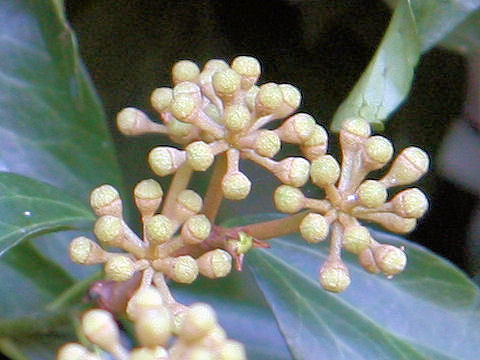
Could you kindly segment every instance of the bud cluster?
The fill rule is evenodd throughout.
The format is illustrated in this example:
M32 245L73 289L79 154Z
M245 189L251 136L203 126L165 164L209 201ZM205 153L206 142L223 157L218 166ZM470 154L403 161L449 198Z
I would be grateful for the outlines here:
M375 241L366 227L360 224L359 219L377 223L390 231L401 234L410 232L415 228L417 221L428 209L428 201L423 192L416 188L409 188L397 193L391 200L387 201L389 188L411 184L424 175L428 169L429 159L424 151L416 147L409 147L400 152L393 162L388 172L379 180L365 179L369 173L382 168L392 159L393 147L390 141L381 136L371 136L371 129L369 123L357 117L345 120L340 133L340 143L342 154L342 162L341 166L331 155L323 153L311 159L310 178L313 184L323 189L326 199L317 199L307 198L300 189L283 184L275 190L274 199L277 210L286 213L295 213L306 208L310 212L304 217L299 226L299 230L303 238L310 243L315 243L325 240L330 233L331 244L329 257L320 271L320 282L325 289L336 292L344 291L350 283L350 276L347 268L340 258L342 248L358 256L359 263L368 271L374 273L381 272L390 277L402 271L406 264L406 256L403 250L390 245L382 245Z
M260 63L254 57L240 56L234 59L229 66L225 61L215 59L207 62L201 71L195 63L185 60L177 62L172 69L173 89L164 87L154 90L151 96L152 107L158 112L163 124L159 124L149 119L146 114L135 108L124 108L117 116L117 124L121 132L128 135L136 135L150 133L166 134L175 142L182 145L183 149L165 146L156 147L149 154L148 161L153 171L160 177L175 173L183 164L196 171L205 171L213 164L216 155L226 154L228 164L221 182L221 187L224 197L231 200L240 200L246 198L251 189L251 182L239 168L240 159L250 159L275 175L282 183L296 187L304 185L308 180L310 166L308 161L301 157L289 157L278 162L272 158L280 151L282 142L298 144L307 158L311 159L325 152L327 139L326 131L310 115L303 113L292 115L300 105L301 95L298 89L289 84L278 84L270 82L259 86L255 85L261 74ZM280 126L273 130L263 128L269 123L280 119L285 119Z

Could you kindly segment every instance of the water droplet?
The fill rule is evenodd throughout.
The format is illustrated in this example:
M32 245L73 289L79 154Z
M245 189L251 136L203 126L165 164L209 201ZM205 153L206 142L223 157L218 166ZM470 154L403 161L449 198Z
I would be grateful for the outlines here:
M347 201L355 201L357 198L358 197L354 194L351 194L347 196Z
M26 233L26 229L22 228L19 230L21 232L19 233L23 233L21 234Z
M392 275L388 275L387 278L389 280L393 279L394 276Z
M24 211L23 214L24 216L28 217L32 215L32 212L30 211Z

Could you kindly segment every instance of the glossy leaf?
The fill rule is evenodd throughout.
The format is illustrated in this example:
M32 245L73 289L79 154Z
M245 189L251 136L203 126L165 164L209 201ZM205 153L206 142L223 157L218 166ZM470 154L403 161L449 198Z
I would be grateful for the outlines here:
M267 250L253 250L248 255L248 264L254 274L258 284L275 315L286 340L296 359L427 359L477 359L480 339L479 289L461 272L449 263L425 249L398 237L379 232L373 232L373 236L380 242L406 247L409 259L408 266L404 273L390 280L381 275L368 274L357 263L353 256L343 255L352 276L352 284L343 294L334 294L324 291L317 281L318 270L327 255L327 244L309 245L297 235L271 241L272 248Z
M480 0L459 0L455 1L431 0L398 0L390 24L373 58L348 96L340 106L334 116L331 126L332 131L339 131L342 121L350 117L360 117L370 122L376 127L382 129L383 123L398 107L406 98L410 90L413 78L414 71L422 52L426 51L436 44L466 18L470 14L480 7Z

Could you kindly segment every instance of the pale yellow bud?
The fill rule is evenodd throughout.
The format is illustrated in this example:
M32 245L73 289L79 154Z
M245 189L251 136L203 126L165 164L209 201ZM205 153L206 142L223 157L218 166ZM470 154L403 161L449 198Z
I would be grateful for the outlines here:
M297 109L300 105L302 97L300 91L295 87L290 84L280 84L279 87L282 93L284 102L291 110L292 112Z
M311 179L314 184L321 187L334 184L338 179L340 175L340 167L337 161L330 155L324 155L312 161L310 172Z
M267 83L260 86L258 93L256 97L256 108L259 113L271 113L281 106L283 102L283 96L282 92L280 88L277 84L273 83Z
M362 219L375 222L381 225L388 230L393 232L402 234L410 232L416 227L417 221L415 218L404 218L394 213L386 212L374 212L370 213L356 213L355 216Z
M217 349L223 345L227 339L226 331L218 324L200 339L195 342L197 345L210 349Z
M172 319L168 310L164 306L157 309L149 310L140 314L136 319L134 323L136 337L142 346L153 348L153 347L166 345L171 336Z
M297 188L287 185L281 185L275 190L274 195L274 200L275 206L277 210L286 213L295 213L301 210L304 206L304 201L305 199L303 193Z
M325 155L327 149L328 141L328 135L325 129L320 125L316 124L309 138L300 145L303 154L311 161L321 156Z
M160 176L164 176L172 174L182 165L186 158L185 152L184 152L172 147L156 147L150 151L148 157L148 161L151 168L155 173Z
M214 160L214 155L211 149L208 144L202 141L197 141L190 144L186 147L186 156L187 162L194 170L199 171L204 171L208 169L212 164Z
M120 132L126 135L138 135L143 134L149 130L152 126L152 122L145 113L135 108L130 107L124 109L118 113L116 118L117 126Z
M393 153L393 145L389 140L384 137L380 136L371 136L365 143L365 152L370 159L378 164L378 168L389 162L391 160Z
M121 219L117 217L109 215L105 215L98 218L94 225L93 231L98 240L104 244L110 246L119 246L122 244L124 233L123 224Z
M343 246L346 250L350 252L358 255L367 248L371 245L371 238L370 233L366 227L359 225L351 225L353 226L348 226L344 229L343 238Z
M278 135L274 131L268 130L260 130L255 141L255 150L259 155L264 156L270 158L276 155L279 151L281 147L281 141Z
M195 347L190 347L182 356L182 360L216 360L216 357L213 351L209 349L199 346L193 346Z
M391 245L380 245L373 248L373 252L375 259L377 265L380 270L388 276L392 276L397 274L403 271L406 265L407 261L406 255L404 251L398 248Z
M145 229L147 238L151 241L156 244L160 244L164 243L169 240L173 234L174 227L172 221L167 217L163 215L158 214L151 217L145 224Z
M111 313L107 311L99 309L94 309L86 312L83 316L81 322L83 332L90 342L109 352L117 352L120 345L119 338L119 332L118 327Z
M210 234L211 228L211 224L209 220L204 214L198 214L200 215L195 215L187 219L187 221L183 224L181 232L181 236L184 243L189 244L198 244L207 239Z
M172 69L172 82L175 84L186 81L194 81L198 76L200 72L199 67L194 62L187 60L183 60L176 62Z
M361 184L357 190L357 193L359 200L363 206L370 208L377 208L384 204L387 198L387 191L385 187L381 182L373 180L366 180Z
M130 320L134 321L143 313L150 310L159 309L164 307L162 297L159 291L153 286L148 286L146 287L140 287L129 300L127 305L126 312L127 315Z
M197 104L195 100L195 96L191 94L184 94L182 93L174 97L171 103L170 108L173 116L180 120L188 122L192 121L196 113L197 108Z
M177 203L181 210L187 212L192 215L197 213L201 210L203 205L203 201L201 197L196 192L187 189L179 193L177 197Z
M214 328L217 324L216 314L215 313L211 306L203 303L195 303L187 311L179 331L179 337L183 340L189 342L197 340L205 335Z
M361 138L366 138L370 136L371 132L371 128L369 123L363 119L359 118L350 118L342 121L342 128L340 132L340 135L347 133L357 136Z
M201 98L201 90L199 86L195 83L193 82L186 81L178 84L173 88L173 97L174 99L178 97L180 95L187 95L192 96L193 99L197 102L199 102Z
M76 263L86 265L91 265L105 262L108 258L107 253L100 248L100 246L91 240L85 237L81 236L76 238L71 241L69 248L69 252L71 260Z
M180 121L174 118L173 118L166 124L168 131L169 135L173 137L177 137L181 138L186 136L190 134L191 133L193 129L193 125L191 124Z
M179 256L175 258L158 259L153 261L152 264L155 269L162 272L176 282L188 284L193 282L197 278L198 274L198 267L195 259L190 256L186 255L187 256Z
M241 200L246 198L250 192L251 188L251 181L243 173L239 172L232 173L227 173L224 177L222 181L222 190L225 197L230 200Z
M258 94L260 88L258 86L254 85L245 93L245 98L244 100L246 104L250 111L254 111L256 107L256 98Z
M366 270L371 273L379 273L380 271L376 263L375 258L371 249L372 248L365 248L358 256L358 260L361 266Z
M161 346L157 346L153 348L148 348L146 347L134 349L130 352L130 356L129 360L167 360L168 358L168 353L166 349Z
M56 360L101 360L100 357L94 354L89 351L83 346L77 343L67 343L60 348L57 353Z
M91 192L90 197L90 205L96 215L100 216L105 215L112 215L116 216L121 217L122 209L122 202L120 196L118 192L112 185L105 184L96 188Z
M219 350L219 360L246 360L247 358L244 346L240 343L236 341L232 340L226 340Z
M229 68L228 69L222 70L215 73L212 78L212 82L214 89L218 96L222 97L227 96L232 96L235 92L239 90L241 85L241 76L235 71Z
M298 144L303 143L309 139L312 135L315 128L315 121L313 117L307 114L303 113L299 113L290 117L284 121L280 127L275 130L282 140L289 143L296 143Z
M298 187L303 186L308 180L310 172L310 163L306 159L299 157L289 157L279 162L275 167L273 171L274 175L284 184L293 186Z
M150 97L150 101L152 105L153 108L160 113L168 110L173 98L173 91L171 88L161 87L163 88L158 88L153 91Z
M419 218L424 215L428 208L428 200L423 192L416 188L410 188L412 189L407 189L395 195L395 196L391 201L395 209L395 213L403 217L412 218Z
M143 180L136 185L134 189L134 199L137 207L143 215L151 216L157 210L160 205L162 201L163 195L163 191L160 184L156 181L152 179Z
M126 256L121 255L117 255L110 258L105 264L104 269L107 280L108 279L119 282L124 281L131 279L134 274L136 270L135 264L133 260Z
M304 217L300 224L299 229L302 236L307 242L312 243L317 243L325 240L328 235L329 229L329 224L324 216L314 213L310 213Z
M415 182L427 172L429 165L429 159L427 154L419 148L415 147L408 147L401 152L394 161L389 171L381 180L387 187L406 185Z
M200 274L209 278L214 279L227 276L230 272L232 267L232 259L231 255L227 252L223 250L219 249L215 249L204 254L196 260L199 268Z
M248 56L238 56L233 60L231 64L231 68L240 75L242 76L242 89L249 89L253 85L254 85L260 75L261 71L260 64L258 60L252 57Z
M225 108L224 115L224 123L226 128L231 131L241 131L246 129L250 125L251 117L250 112L246 106L238 104L233 104Z
M322 267L320 271L320 276L319 280L322 287L326 290L333 292L343 292L349 286L351 281L348 269L345 265L341 260L327 260Z

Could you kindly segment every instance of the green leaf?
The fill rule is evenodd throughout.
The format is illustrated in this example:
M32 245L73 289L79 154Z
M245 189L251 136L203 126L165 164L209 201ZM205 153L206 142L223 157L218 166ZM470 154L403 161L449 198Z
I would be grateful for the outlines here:
M406 247L409 260L407 268L403 273L390 280L383 276L369 274L358 265L354 257L344 253L344 258L350 270L353 284L342 294L334 294L324 291L317 281L319 268L325 260L328 249L326 244L308 245L297 235L271 241L272 248L267 250L254 249L247 254L248 264L256 278L258 284L275 315L286 340L296 359L431 359L478 359L478 345L480 341L480 291L465 275L452 265L424 248L392 235L371 231L377 241Z
M339 131L343 121L350 117L360 117L370 122L379 129L383 129L383 123L398 107L406 98L410 90L415 68L419 60L421 53L426 51L436 44L450 32L470 14L480 7L480 0L453 0L449 1L441 0L398 0L391 22L373 58L347 98L340 106L334 116L331 126L332 131Z
M471 15L463 22L458 26L445 38L440 43L441 45L451 50L453 50L465 55L478 54L480 51L480 11L477 11Z

